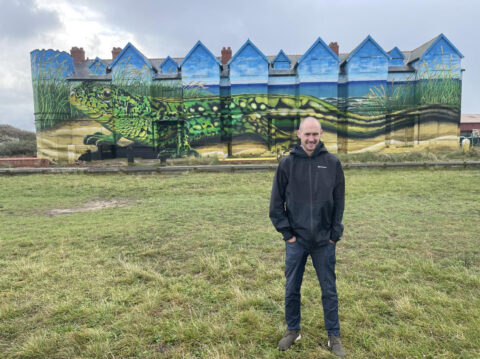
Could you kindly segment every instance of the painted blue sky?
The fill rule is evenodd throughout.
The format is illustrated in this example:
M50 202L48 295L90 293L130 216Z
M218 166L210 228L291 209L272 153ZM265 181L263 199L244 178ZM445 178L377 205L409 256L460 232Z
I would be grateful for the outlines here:
M476 38L480 28L477 16L480 12L480 2L465 0L450 1L442 0L401 0L298 0L294 2L283 0L234 1L212 0L199 1L189 0L168 1L128 0L78 0L74 2L65 0L0 0L0 84L0 122L29 130L34 130L33 101L30 64L30 51L37 49L57 49L69 52L72 46L83 47L88 58L110 59L112 47L124 47L129 41L148 58L184 57L199 39L218 57L223 46L230 46L234 53L249 39L266 55L276 55L281 48L285 53L303 55L319 36L327 43L337 41L341 53L350 52L370 34L386 52L397 46L402 50L412 50L443 32L464 56L462 67L467 70L463 73L462 113L480 113L480 47Z

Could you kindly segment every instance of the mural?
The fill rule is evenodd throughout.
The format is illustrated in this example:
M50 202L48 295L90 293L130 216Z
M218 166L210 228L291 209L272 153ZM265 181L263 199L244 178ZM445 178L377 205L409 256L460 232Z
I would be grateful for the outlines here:
M427 147L432 149L458 146L461 94L461 54L443 34L412 51L401 52L397 47L387 53L369 36L349 54L338 54L319 38L302 56L287 56L282 49L277 56L266 57L249 39L227 63L222 63L199 41L183 59L149 60L130 43L112 60L91 60L75 61L68 53L50 50L34 50L31 55L38 151L39 156L57 160L98 159L126 156L127 147L132 148L136 156L148 158L194 156L270 156L288 151L297 140L296 133L300 120L306 116L314 116L320 121L324 130L323 140L330 151L352 152L369 151L405 151Z

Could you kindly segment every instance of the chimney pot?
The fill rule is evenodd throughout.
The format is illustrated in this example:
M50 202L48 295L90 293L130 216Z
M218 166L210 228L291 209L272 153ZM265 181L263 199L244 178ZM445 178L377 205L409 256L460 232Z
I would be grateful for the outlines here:
M230 47L226 48L227 47L223 47L221 53L221 60L222 64L227 64L228 62L232 57L232 51Z
M339 44L338 46L337 42L331 42L329 45L329 46L332 50L334 52L337 54L338 57L339 53Z
M122 50L121 48L117 47L113 47L112 50L112 60L115 59Z
M71 56L73 57L74 63L78 63L86 61L85 60L85 52L83 48L73 47L72 47L70 51Z

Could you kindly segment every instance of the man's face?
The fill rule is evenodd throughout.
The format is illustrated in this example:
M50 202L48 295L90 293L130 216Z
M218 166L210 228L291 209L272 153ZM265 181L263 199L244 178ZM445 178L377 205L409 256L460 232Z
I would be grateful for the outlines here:
M312 154L319 143L320 137L323 132L318 121L313 118L309 118L303 122L301 128L297 131L297 135L301 142L301 145L307 154L310 155Z

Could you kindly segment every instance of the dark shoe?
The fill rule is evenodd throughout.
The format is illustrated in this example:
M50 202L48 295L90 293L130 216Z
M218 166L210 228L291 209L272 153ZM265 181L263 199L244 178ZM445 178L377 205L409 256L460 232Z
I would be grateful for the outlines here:
M279 342L278 345L278 349L281 351L286 351L290 346L296 342L301 339L300 331L294 330L287 330L287 331L283 337Z
M341 358L345 358L346 354L343 347L339 336L329 336L328 344L328 348L332 351L332 353Z

